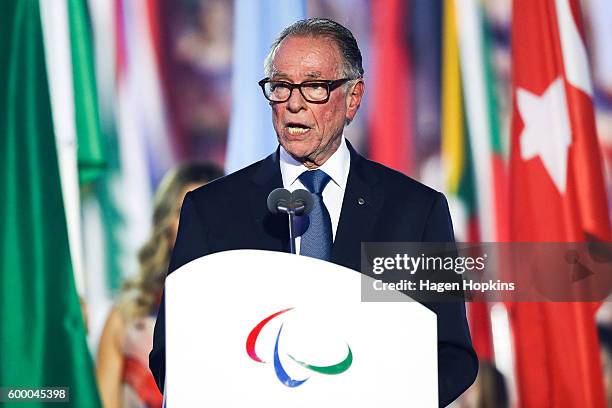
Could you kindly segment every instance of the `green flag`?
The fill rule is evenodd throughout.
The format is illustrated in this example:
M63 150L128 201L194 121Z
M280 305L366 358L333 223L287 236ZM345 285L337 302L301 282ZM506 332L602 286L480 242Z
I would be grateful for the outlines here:
M99 115L93 58L91 25L88 17L86 3L82 0L67 0L68 19L71 49L71 57L74 89L75 121L77 144L78 171L81 184L86 184L96 180L104 171L106 167L106 157L100 128Z
M87 347L83 320L75 288L70 255L52 118L48 81L46 73L39 5L37 0L6 0L0 15L0 49L3 60L0 65L0 189L3 195L0 201L0 242L2 266L0 270L0 387L69 387L71 403L60 406L100 407L94 379L92 362ZM56 405L46 402L27 402L17 406L46 407Z

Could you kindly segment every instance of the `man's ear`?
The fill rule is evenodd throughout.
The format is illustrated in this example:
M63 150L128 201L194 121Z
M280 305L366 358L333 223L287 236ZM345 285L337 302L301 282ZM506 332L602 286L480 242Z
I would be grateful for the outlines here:
M347 122L350 122L354 118L361 103L361 101L365 91L365 84L363 79L358 79L356 83L349 87L349 91L347 95L346 102L347 109L346 116Z

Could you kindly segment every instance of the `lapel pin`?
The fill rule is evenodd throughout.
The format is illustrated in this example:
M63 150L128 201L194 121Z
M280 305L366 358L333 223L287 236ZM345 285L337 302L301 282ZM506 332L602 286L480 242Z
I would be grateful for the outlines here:
M363 205L365 204L365 200L364 199L360 197L359 199L358 197L358 201L357 199L359 205Z

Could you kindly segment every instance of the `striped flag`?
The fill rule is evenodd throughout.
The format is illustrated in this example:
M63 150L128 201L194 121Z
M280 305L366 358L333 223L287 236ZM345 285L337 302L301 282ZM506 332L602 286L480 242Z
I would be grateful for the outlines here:
M451 204L456 203L450 207L455 210L453 216L454 224L458 239L463 241L478 242L480 237L478 222L478 217L474 168L474 164L470 147L470 140L465 116L464 95L461 79L460 60L456 18L455 0L446 0L444 6L442 76L442 93L441 154L446 176L446 188Z
M232 81L232 107L225 163L225 173L230 173L261 159L276 149L278 142L272 125L270 108L257 84L263 77L263 62L271 44L284 28L297 21L305 18L306 13L304 0L287 0L280 2L272 0L236 0L234 6L234 31Z
M106 169L106 155L99 125L97 93L94 71L92 41L86 6L82 0L66 0L58 1L40 0L43 35L54 121L54 127L58 150L63 195L73 267L78 291L82 298L86 291L82 241L82 229L80 215L80 185L87 186L101 176Z
M478 205L476 196L474 168L468 130L465 116L463 87L461 82L459 46L458 42L455 0L446 0L444 4L443 31L442 90L442 141L441 154L447 177L446 187L458 240L478 243L480 235L478 223ZM492 361L493 357L493 345L488 304L481 302L470 302L467 306L471 334L474 347L480 359Z
M463 84L467 124L470 140L471 157L478 159L473 162L474 168L475 188L478 205L479 238L485 242L498 241L507 239L507 210L505 205L507 197L506 192L507 180L502 146L499 129L499 122L494 94L494 85L484 22L483 11L478 0L456 0L462 80Z
M138 251L147 238L151 227L152 193L162 175L175 163L174 149L170 142L171 134L166 119L166 111L160 78L158 43L158 23L156 19L156 1L135 1L115 0L106 2L90 2L95 43L101 126L107 157L107 170L103 177L83 194L83 217L88 281L97 289L88 293L90 323L90 344L94 350L108 312L124 278L138 272Z
M82 5L75 1L58 9L49 8L50 3L41 7L38 1L7 1L0 16L0 29L4 63L0 64L0 123L2 166L0 185L4 195L0 203L0 214L4 220L0 237L2 252L2 270L0 274L0 379L1 387L69 387L70 406L96 407L100 405L93 373L92 361L87 348L83 318L76 290L63 191L64 181L57 161L62 158L56 135L58 124L51 105L57 100L51 95L49 77L55 60L47 46L47 29L43 32L41 21L47 20L43 13L71 13L70 30L74 29L75 17ZM49 402L28 402L29 407L47 406ZM72 180L77 181L73 171ZM68 30L63 35L68 39Z

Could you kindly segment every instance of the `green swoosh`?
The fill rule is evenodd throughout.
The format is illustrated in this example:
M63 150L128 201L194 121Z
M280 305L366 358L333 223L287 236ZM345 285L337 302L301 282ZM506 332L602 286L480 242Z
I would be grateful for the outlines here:
M292 356L288 355L290 358L300 365L312 371L324 374L333 375L340 374L346 371L352 365L353 359L351 348L347 345L348 349L348 353L345 359L339 363L333 365L327 366L319 366L311 365L296 359Z

